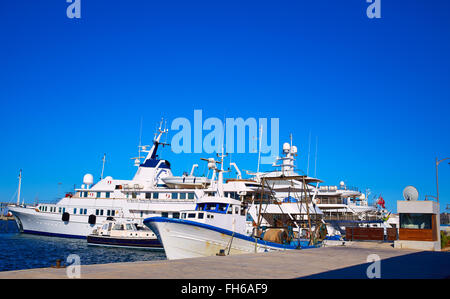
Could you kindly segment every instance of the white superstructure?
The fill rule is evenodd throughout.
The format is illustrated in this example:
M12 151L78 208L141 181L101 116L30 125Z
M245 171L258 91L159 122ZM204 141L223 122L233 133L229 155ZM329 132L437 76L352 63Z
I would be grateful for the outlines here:
M270 178L289 177L300 175L295 170L295 160L298 150L296 146L292 146L292 142L283 144L283 156L276 159L281 164L274 163L273 166L279 169L277 171L250 173L255 181L260 182L264 178L267 183L267 187L271 188L275 193L280 202L304 202L306 193L311 194L313 204L323 212L323 218L327 224L327 228L330 235L341 234L345 231L345 226L358 225L365 225L390 227L390 224L382 220L387 218L388 213L386 209L379 209L376 204L370 205L366 194L361 192L355 188L348 188L342 180L338 186L320 186L318 181L315 186L308 185L304 188L304 182L297 180L284 180L286 181L275 180L271 181Z

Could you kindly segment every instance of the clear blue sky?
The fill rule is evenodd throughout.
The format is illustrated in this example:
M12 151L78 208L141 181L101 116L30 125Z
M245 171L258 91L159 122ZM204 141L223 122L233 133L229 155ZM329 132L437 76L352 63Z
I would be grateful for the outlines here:
M312 137L311 153L318 137L317 175L328 184L338 184L340 180L383 196L389 209L396 211L396 200L402 199L402 189L408 185L417 186L421 197L436 194L434 158L450 157L449 119L450 101L450 2L421 0L381 0L381 19L368 19L365 12L368 5L365 0L278 1L272 0L139 1L81 0L81 20L66 18L66 0L1 0L0 5L0 178L0 201L10 201L17 187L18 170L23 169L23 196L26 202L53 200L75 184L80 185L83 175L88 172L100 177L102 154L107 153L106 175L129 180L136 171L129 158L136 155L140 121L143 116L143 138L149 144L159 118L193 117L193 109L202 109L205 117L280 117L280 143L287 141L291 132L300 151L298 166L306 171L309 131ZM176 155L166 148L160 155L170 161L176 174L188 171L201 155ZM441 210L450 202L450 165L444 163L439 166ZM256 169L257 156L235 157L242 169Z

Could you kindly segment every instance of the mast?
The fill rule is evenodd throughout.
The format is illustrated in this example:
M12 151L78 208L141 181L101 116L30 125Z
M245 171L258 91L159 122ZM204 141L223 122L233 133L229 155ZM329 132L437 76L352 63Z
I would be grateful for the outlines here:
M102 164L101 179L100 177L101 181L103 179L104 169L105 164L106 160L106 153L105 153L102 159L103 164Z
M17 204L18 206L20 205L20 201L21 185L22 173L22 169L20 169L19 175L18 179L19 178L18 190L17 199Z
M259 139L258 156L257 173L259 173L260 163L261 151L262 135L262 126L260 126L260 134Z

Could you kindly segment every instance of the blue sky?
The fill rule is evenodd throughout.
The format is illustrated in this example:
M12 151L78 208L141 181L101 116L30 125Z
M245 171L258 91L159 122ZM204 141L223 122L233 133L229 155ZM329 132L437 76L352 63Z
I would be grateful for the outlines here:
M80 184L85 172L100 177L102 153L107 153L106 175L124 179L131 178L136 170L129 158L136 156L141 116L143 120L143 140L149 143L160 118L193 117L193 109L202 109L204 117L280 118L280 143L287 141L291 132L300 151L297 166L306 171L309 132L311 132L311 170L313 166L316 136L318 140L317 176L329 184L338 184L340 180L363 189L370 188L373 194L382 194L389 209L396 211L396 200L402 199L402 189L408 185L416 185L420 195L436 195L435 158L450 157L449 121L450 95L450 7L449 1L401 0L381 0L381 19L369 19L365 12L368 5L364 0L334 1L215 0L199 1L127 1L81 0L81 19L69 19L66 15L67 1L2 0L0 4L0 138L2 142L0 149L0 201L11 201L17 186L18 169L23 168L23 196L26 202L55 200L57 196ZM175 154L164 148L160 155L170 161L176 174L188 171L202 154ZM443 163L439 166L441 210L450 202L450 165ZM242 169L256 169L257 154L234 157Z

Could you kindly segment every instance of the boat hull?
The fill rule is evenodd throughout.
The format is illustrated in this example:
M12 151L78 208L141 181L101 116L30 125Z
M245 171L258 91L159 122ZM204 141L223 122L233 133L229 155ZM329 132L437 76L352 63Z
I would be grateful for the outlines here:
M85 239L87 235L91 234L95 227L95 225L89 224L86 216L71 215L70 221L62 221L61 214L53 213L54 214L46 213L40 213L31 208L15 207L9 208L15 219L20 231L24 233L59 237L76 238Z
M186 220L161 217L152 217L144 220L144 224L153 230L163 245L167 259L180 259L211 256L215 256L223 249L225 255L231 255L251 253L290 250L297 249L297 246L284 245L260 240L247 236L204 224Z
M157 238L118 238L114 237L104 236L89 235L87 238L88 245L108 246L113 247L133 248L144 249L157 249L161 250L163 249L162 245Z

